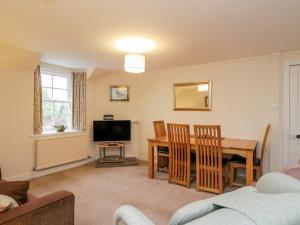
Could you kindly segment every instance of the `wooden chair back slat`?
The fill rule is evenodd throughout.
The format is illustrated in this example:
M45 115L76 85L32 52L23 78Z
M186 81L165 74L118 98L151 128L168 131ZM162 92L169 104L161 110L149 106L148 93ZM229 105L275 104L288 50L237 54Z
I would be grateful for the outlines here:
M221 134L221 129L219 125L208 126L196 125L195 124L194 129L196 149L196 188L198 191L202 190L217 193L223 193L222 168L222 157Z
M270 131L271 125L272 124L268 124L265 131L261 150L260 166L260 172L261 172L260 174L262 175L264 163L264 159L266 152L267 149L266 148L267 143Z
M169 149L169 182L184 185L188 187L190 186L190 134L189 125L181 124L167 124L168 131Z
M158 137L167 136L167 134L165 124L163 120L158 120L160 121L153 121L153 122L155 137Z

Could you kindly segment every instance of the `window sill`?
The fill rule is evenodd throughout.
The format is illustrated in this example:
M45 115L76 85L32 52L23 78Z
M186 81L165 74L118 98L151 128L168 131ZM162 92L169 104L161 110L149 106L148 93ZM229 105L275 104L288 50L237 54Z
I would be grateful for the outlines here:
M50 132L39 134L34 135L30 135L29 137L37 139L44 139L55 138L64 137L69 136L67 137L78 136L87 136L88 134L88 132L84 131L68 130L67 131L61 132Z

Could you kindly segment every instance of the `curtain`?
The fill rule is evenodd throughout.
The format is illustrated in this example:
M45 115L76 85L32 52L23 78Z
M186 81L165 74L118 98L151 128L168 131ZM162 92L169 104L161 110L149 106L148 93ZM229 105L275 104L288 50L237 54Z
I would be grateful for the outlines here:
M41 134L42 132L42 95L41 80L40 65L38 65L34 72L34 115L33 130L34 134Z
M73 111L72 109L73 114L73 118L72 123L74 131L75 130L85 131L86 129L86 73L84 72L73 72L72 76L73 88Z

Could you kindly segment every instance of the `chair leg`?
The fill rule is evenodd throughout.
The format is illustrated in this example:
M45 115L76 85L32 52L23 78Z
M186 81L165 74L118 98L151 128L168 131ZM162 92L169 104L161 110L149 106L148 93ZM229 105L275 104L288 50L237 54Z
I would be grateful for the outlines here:
M157 155L157 172L158 172L162 171L159 169L163 168L167 168L168 170L169 166L169 159L166 157L161 156Z
M229 172L230 168L230 164L228 163L224 166L224 170L225 184L226 184L230 182Z
M157 172L159 172L159 170L161 162L161 158L158 154L157 157Z
M219 194L223 194L224 193L224 189L223 185L224 184L220 185L219 190Z
M261 173L259 168L258 168L256 169L255 170L256 180L257 180L261 177Z
M186 185L187 188L190 188L190 182L188 181Z
M232 187L233 185L234 179L235 175L234 177L235 169L234 167L231 163L230 166L230 179L229 186Z
M227 181L229 185L230 182L230 163L228 163L227 166Z
M164 167L168 168L168 158L166 157L162 157L162 167Z
M190 188L191 184L191 174L189 174L191 173L187 174L187 182L186 187L189 188Z

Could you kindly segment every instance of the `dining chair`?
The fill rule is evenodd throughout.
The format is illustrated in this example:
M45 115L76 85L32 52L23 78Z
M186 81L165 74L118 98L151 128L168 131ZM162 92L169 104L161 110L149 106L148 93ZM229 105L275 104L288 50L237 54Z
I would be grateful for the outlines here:
M195 142L196 152L196 191L204 191L216 193L218 194L223 193L223 161L222 154L221 131L221 127L218 125L194 125Z
M188 189L190 186L190 157L191 153L190 144L190 130L189 125L183 124L168 124L167 127L168 132L169 148L169 183L174 183L186 186Z
M157 172L158 172L163 168L168 168L169 164L169 152L168 147L158 146L157 151ZM167 136L167 133L164 121L163 120L159 120L157 121L153 121L153 122L155 137L162 137Z
M261 157L259 158L254 157L253 161L253 165L256 177L257 180L263 174L264 162L264 157L266 153L267 149L266 147L270 131L271 125L272 124L268 124L265 131L262 145L261 150ZM231 160L230 161L230 186L244 186L243 184L237 183L235 182L236 178L236 171L239 167L241 169L245 169L246 167L246 159L243 157L237 156L233 156Z

